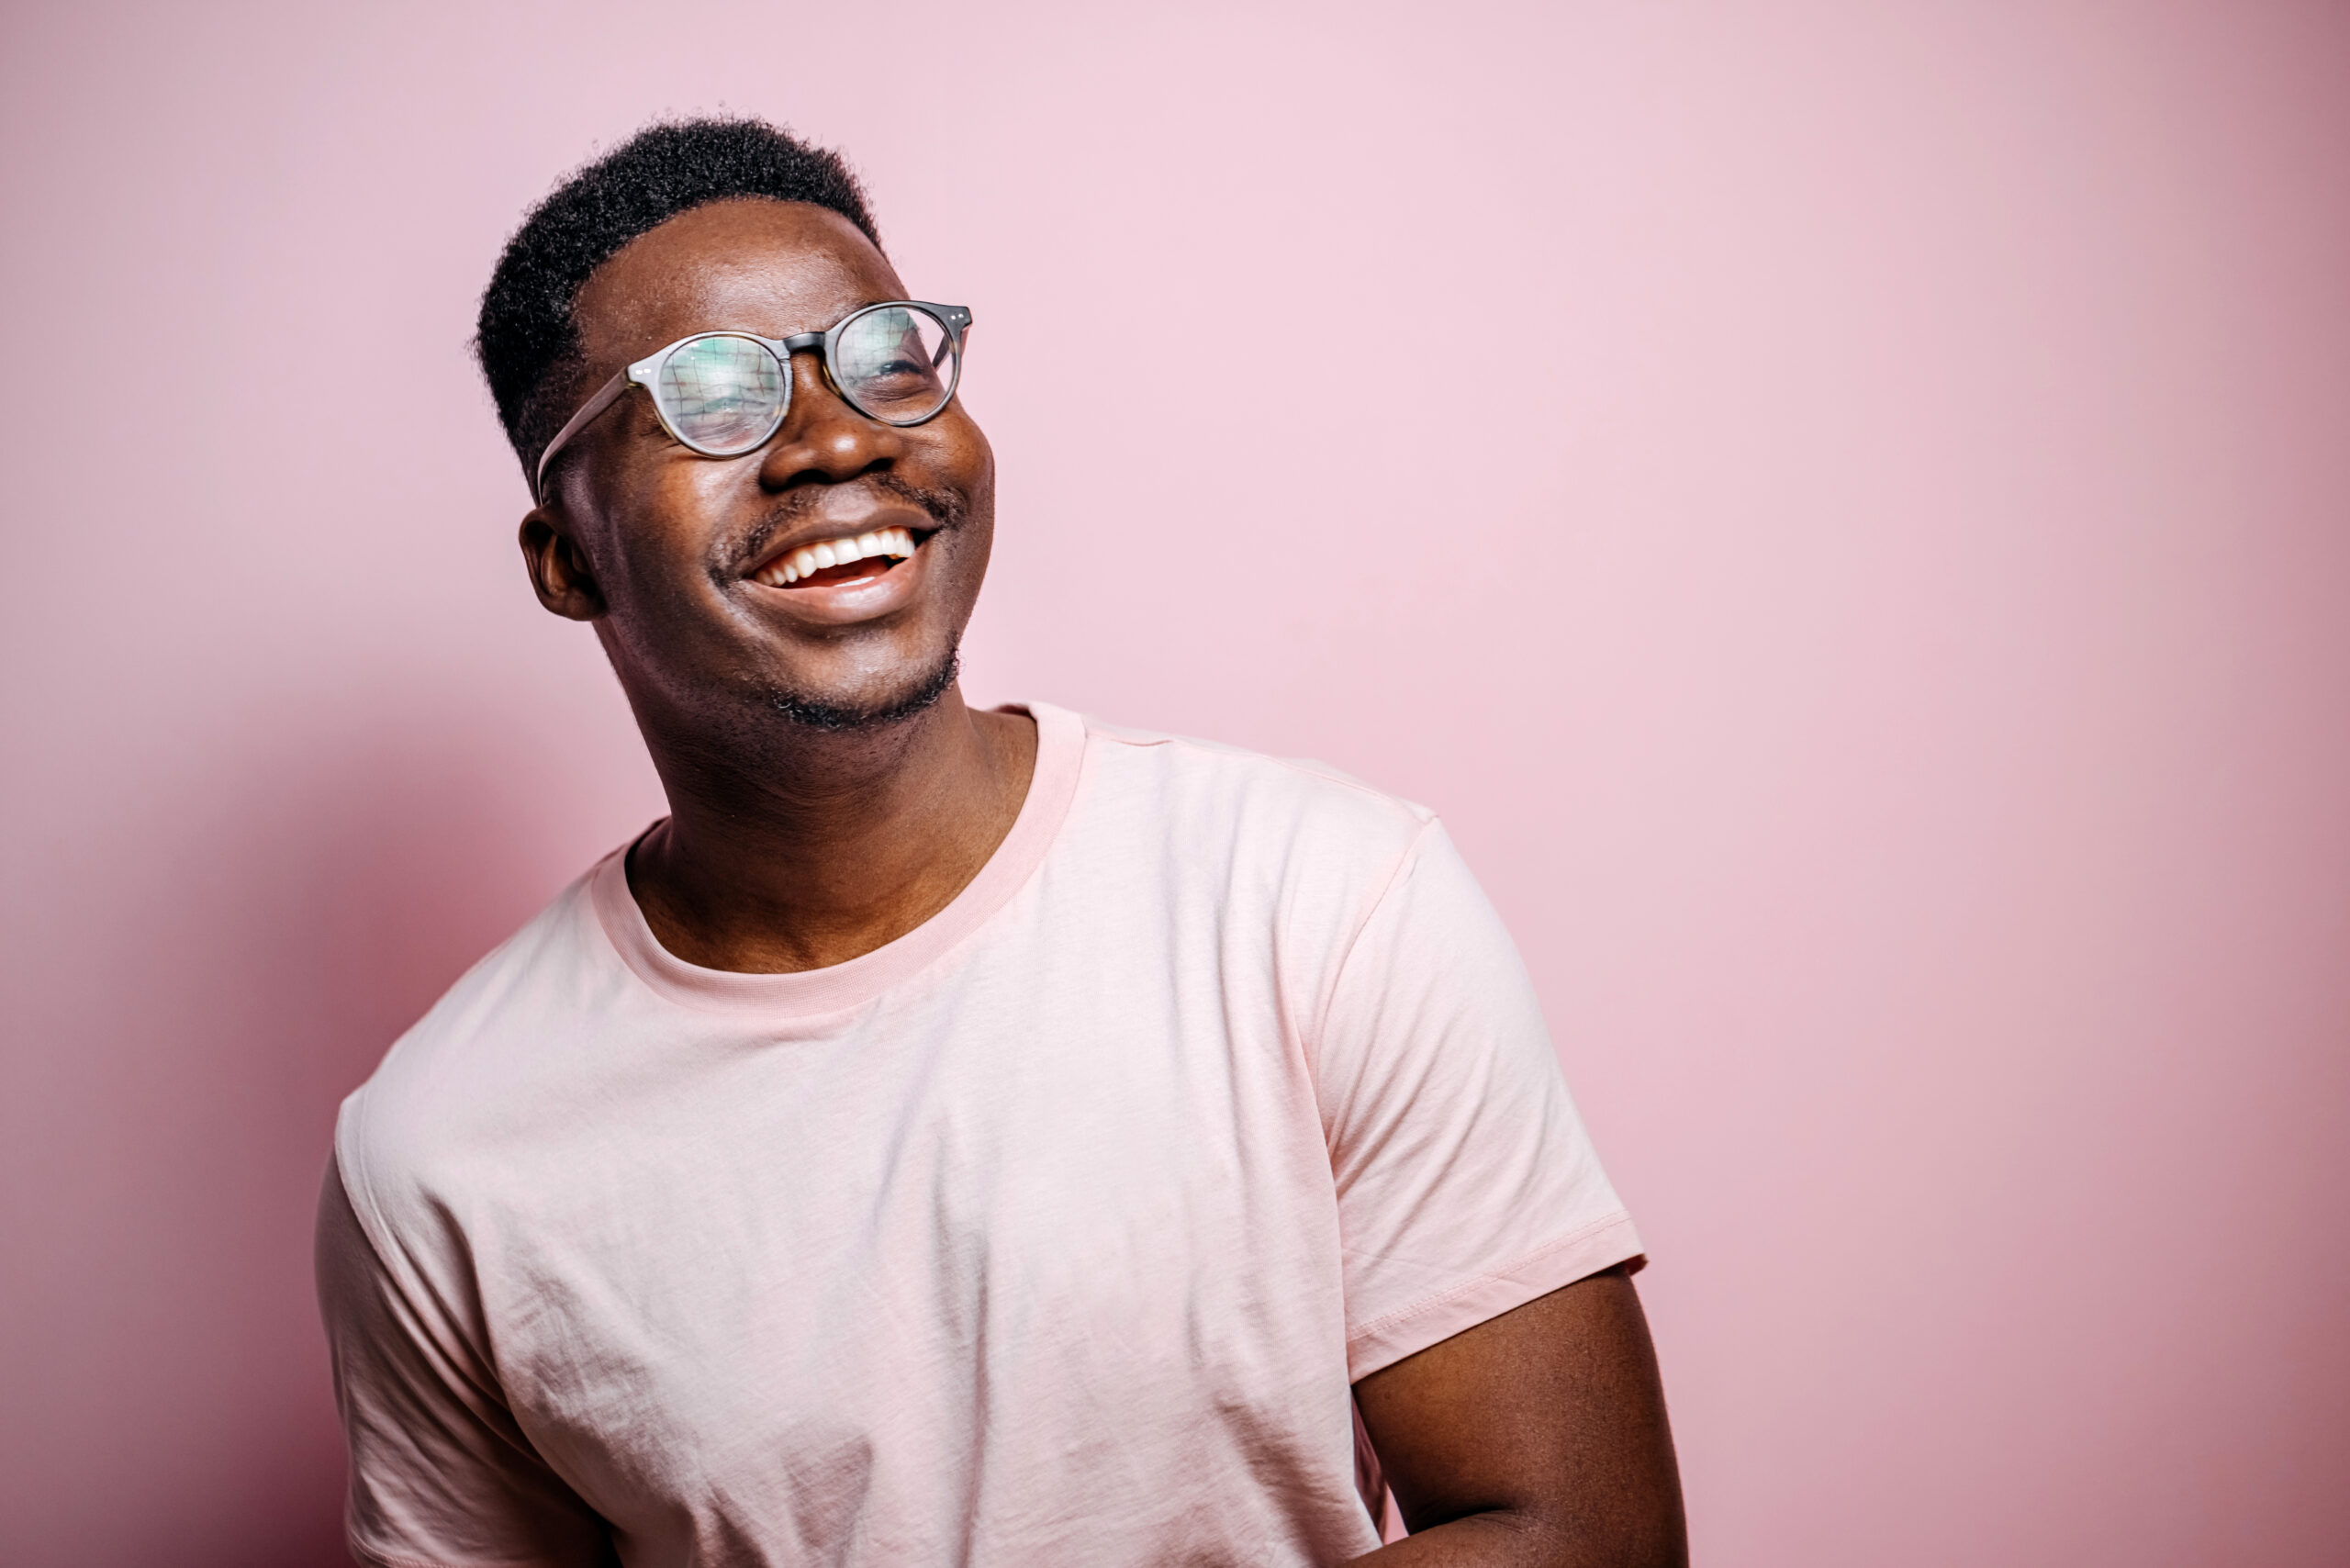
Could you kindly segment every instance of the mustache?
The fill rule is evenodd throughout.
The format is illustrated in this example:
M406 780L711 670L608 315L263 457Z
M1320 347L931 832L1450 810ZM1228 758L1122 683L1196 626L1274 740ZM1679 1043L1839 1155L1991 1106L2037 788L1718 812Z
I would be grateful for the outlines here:
M787 491L735 540L720 549L726 573L737 575L761 557L775 538L800 526L820 505L830 486L802 486ZM846 483L865 484L923 510L938 532L950 531L962 525L968 514L968 500L957 492L922 487L886 470L862 475Z

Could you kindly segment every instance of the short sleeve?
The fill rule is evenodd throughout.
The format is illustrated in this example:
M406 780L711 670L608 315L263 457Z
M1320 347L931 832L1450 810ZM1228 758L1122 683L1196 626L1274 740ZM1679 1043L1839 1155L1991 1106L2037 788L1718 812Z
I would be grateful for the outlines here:
M1641 1244L1599 1163L1571 1100L1528 978L1508 935L1438 823L1427 823L1345 953L1313 1048L1316 1092L1332 1159L1338 1205L1350 1381L1598 1271L1639 1255Z
M360 1562L378 1568L594 1568L615 1562L604 1524L538 1456L497 1396L493 1377L422 1289L404 1291L361 1226L334 1162L329 1162L315 1237L318 1287L352 1463L346 1519L352 1551Z

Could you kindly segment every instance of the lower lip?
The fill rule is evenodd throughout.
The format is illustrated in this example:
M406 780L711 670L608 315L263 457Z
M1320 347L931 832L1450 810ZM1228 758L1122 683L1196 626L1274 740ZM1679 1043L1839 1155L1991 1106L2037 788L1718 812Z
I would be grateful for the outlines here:
M935 535L918 544L912 555L875 575L836 585L797 584L778 588L750 579L744 579L763 605L770 605L799 619L828 625L846 625L886 617L908 606L920 593Z

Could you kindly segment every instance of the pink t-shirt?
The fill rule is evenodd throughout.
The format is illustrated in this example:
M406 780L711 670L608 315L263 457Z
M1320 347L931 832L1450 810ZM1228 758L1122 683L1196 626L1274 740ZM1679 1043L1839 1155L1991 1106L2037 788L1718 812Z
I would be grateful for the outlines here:
M1037 764L1024 810L989 864L941 914L882 948L834 968L779 976L710 971L668 955L642 920L615 853L464 977L343 1104L320 1222L319 1283L352 1457L350 1529L362 1562L391 1565L1052 1565L1337 1563L1379 1543L1359 1486L1351 1381L1639 1250L1577 1120L1515 948L1432 814L1326 770L1189 741L1114 730L1039 704Z

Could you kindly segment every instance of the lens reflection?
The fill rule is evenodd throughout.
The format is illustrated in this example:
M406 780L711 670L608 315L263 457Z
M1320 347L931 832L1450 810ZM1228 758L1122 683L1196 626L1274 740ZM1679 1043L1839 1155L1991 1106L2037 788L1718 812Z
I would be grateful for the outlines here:
M831 367L841 393L873 418L892 424L911 424L934 415L951 397L956 378L956 353L945 323L926 310L896 305L869 310L848 322L839 337Z
M716 334L691 341L673 352L663 365L656 392L672 430L690 445L718 454L738 454L757 445L773 431L784 409L787 384L780 364L765 346L748 338Z

